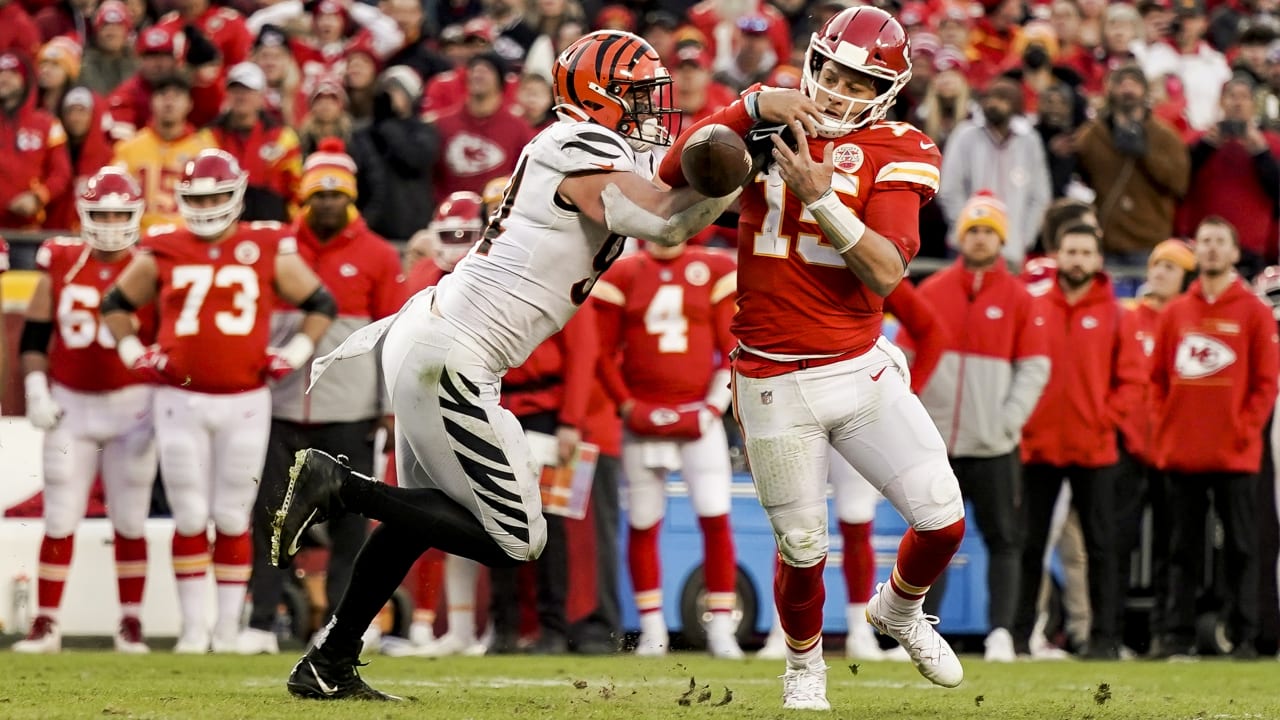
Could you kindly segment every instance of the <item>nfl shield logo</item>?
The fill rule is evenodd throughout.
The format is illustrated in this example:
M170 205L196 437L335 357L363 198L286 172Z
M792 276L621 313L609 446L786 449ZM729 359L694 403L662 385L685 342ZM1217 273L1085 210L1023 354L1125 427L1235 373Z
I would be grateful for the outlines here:
M767 405L772 404L773 400L773 395L771 390L765 390L767 391L762 391L760 395L762 404Z

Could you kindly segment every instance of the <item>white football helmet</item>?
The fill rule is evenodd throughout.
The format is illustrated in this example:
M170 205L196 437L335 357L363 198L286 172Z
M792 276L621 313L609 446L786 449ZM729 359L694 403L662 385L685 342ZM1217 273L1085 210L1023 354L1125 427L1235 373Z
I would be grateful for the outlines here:
M439 206L427 230L433 235L434 262L443 272L452 272L458 263L481 238L485 224L483 213L483 199L479 194L467 191L451 193Z

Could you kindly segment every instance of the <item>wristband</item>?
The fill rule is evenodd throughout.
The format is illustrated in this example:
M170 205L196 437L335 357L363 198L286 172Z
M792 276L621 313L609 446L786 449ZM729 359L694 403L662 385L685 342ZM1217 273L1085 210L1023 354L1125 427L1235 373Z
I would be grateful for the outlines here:
M830 188L819 198L806 206L824 232L828 240L837 253L843 255L856 246L866 232L866 225L841 201L834 189Z
M118 354L126 368L132 368L138 359L145 355L146 349L135 335L129 335L117 341L117 348Z
M297 369L303 366L311 357L315 349L314 342L306 335L300 332L294 335L287 344L278 350L278 355L292 368Z
M39 371L34 371L27 374L24 380L24 384L25 396L28 398L49 396L50 392L46 373Z
M755 91L748 94L744 99L745 108L748 115L753 121L760 121L759 106L759 101L760 91Z

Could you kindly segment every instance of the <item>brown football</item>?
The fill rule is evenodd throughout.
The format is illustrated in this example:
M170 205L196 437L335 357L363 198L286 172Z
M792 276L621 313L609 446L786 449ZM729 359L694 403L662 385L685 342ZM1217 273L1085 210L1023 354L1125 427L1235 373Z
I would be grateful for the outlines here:
M744 184L751 169L751 159L743 139L728 127L720 124L711 124L698 129L687 140L680 159L683 173L690 186L702 194L711 197L723 197Z

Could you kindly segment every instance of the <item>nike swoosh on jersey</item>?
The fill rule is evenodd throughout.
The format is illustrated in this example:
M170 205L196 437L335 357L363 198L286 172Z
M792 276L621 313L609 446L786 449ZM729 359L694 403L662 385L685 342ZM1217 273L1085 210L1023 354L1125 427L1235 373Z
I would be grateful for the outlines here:
M881 368L880 370L870 375L872 381L874 382L878 381L883 374L887 368Z
M299 549L299 542L306 530L317 513L319 509L313 509L292 540L289 549L289 554L294 555L298 553Z
M602 170L612 171L615 167L613 163L591 163Z
M919 145L922 150L929 150L937 146L932 142L920 141Z

